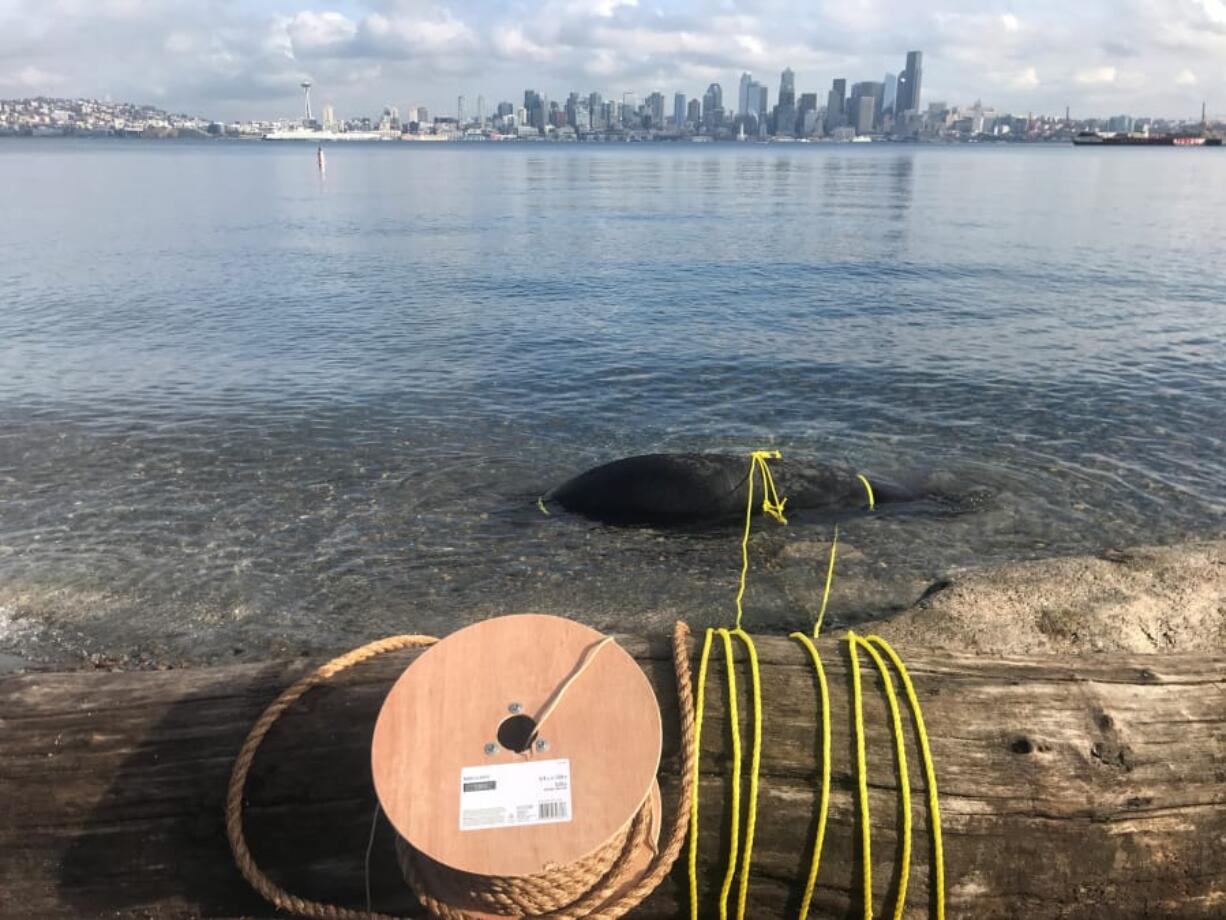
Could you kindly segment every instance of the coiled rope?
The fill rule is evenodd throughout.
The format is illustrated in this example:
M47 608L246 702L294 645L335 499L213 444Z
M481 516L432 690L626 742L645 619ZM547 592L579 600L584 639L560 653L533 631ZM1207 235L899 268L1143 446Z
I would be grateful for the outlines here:
M781 457L778 451L753 451L750 456L745 524L741 545L742 565L736 600L736 628L707 629L701 653L697 687L695 749L701 737L707 675L713 636L721 637L726 661L732 755L730 840L728 860L720 892L719 918L727 920L729 895L735 876L740 873L736 919L744 919L754 834L760 765L762 710L758 661L752 638L742 629L744 595L749 565L748 551L753 509L755 479L761 477L764 493L763 510L784 525L787 521L783 514L786 498L780 499L767 461ZM867 762L858 649L867 651L882 677L891 714L896 759L899 765L899 793L903 818L900 878L892 920L902 920L910 871L912 827L910 788L901 715L892 678L881 652L887 656L902 680L918 736L927 786L933 849L932 857L937 920L945 917L944 862L936 777L919 700L902 660L885 640L875 635L863 638L851 631L847 632L856 741L856 772L861 836L863 920L873 920L871 868L871 834L867 780ZM796 631L790 634L809 654L817 677L821 708L819 812L808 871L798 913L799 920L807 919L819 872L829 810L831 778L831 730L828 680L814 639L819 636L830 597L838 545L838 531L835 527L820 605L811 636ZM751 670L751 693L754 715L745 840L740 846L741 738L731 636L737 636L745 646ZM698 756L694 757L688 863L691 920L699 919L697 857L699 818L698 783ZM875 509L875 494L866 475L856 474L866 492L869 511Z
M424 859L402 840L397 840L399 860L420 903L435 916L449 920L471 920L475 915L450 903L462 899L520 912L520 916L547 917L551 920L578 920L583 917L610 920L623 916L646 898L670 871L684 844L693 791L696 733L688 647L690 632L683 622L675 624L672 643L682 741L681 786L679 800L664 846L658 850L643 876L627 891L607 904L640 844L648 838L650 800L645 803L626 829L595 854L568 866L552 867L542 875L510 880L459 873L435 873L433 863L423 872ZM283 691L254 724L238 754L230 778L225 808L227 834L236 864L252 888L277 908L319 920L398 920L390 915L356 910L301 898L276 885L257 865L248 848L242 824L243 790L257 750L275 721L306 692L348 668L387 652L432 645L439 640L423 635L401 635L374 641L324 664Z

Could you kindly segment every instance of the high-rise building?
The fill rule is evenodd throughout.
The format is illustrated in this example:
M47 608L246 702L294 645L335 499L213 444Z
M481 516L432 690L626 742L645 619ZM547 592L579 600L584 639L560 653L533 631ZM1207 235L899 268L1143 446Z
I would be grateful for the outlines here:
M848 109L849 121L859 134L869 134L877 126L877 115L880 110L884 91L884 84L870 81L855 83L851 90ZM866 116L863 104L864 99L870 100Z
M527 112L528 119L527 124L540 130L545 128L545 109L543 96L535 91L529 89L524 92L524 108Z
M696 128L701 127L701 102L697 99L691 99L687 105L686 120L691 127Z
M632 92L623 92L621 104L621 122L623 126L632 128L639 127L641 123L638 120L638 106L636 94Z
M747 82L743 82L742 86L745 100L744 105L739 113L743 118L760 120L764 114L759 107L761 102L760 83L751 79Z
M743 116L749 114L748 106L749 102L749 86L753 81L750 72L743 72L739 81L738 101L737 114Z
M464 95L459 95L457 101L457 123L462 126L464 125L466 120L465 115L465 99Z
M704 127L710 131L718 130L722 125L724 118L724 112L722 96L722 87L717 83L711 83L704 94L702 116Z
M650 127L654 129L660 129L664 127L665 107L665 103L663 94L657 91L652 93L647 97L646 104L647 113L650 120Z
M906 61L906 66L898 78L898 83L895 110L896 117L908 112L919 112L921 103L922 69L922 52L918 51L907 52Z
M476 120L479 125L483 124L485 119L485 101L484 96L479 94L477 100Z
M323 106L322 113L322 122L325 129L331 129L335 124L334 108L331 103L327 103Z
M591 130L605 130L608 126L604 110L605 105L602 96L599 92L593 92L589 94L588 101L590 124Z
M497 107L496 112L499 117L506 117L514 114L514 107L512 103L508 102L500 102Z
M778 101L779 106L788 105L795 105L794 72L789 68L785 68L782 72L781 77Z
M891 73L885 73L883 84L882 116L892 116L895 112L898 83L898 79L896 75Z
M825 133L831 133L837 128L846 125L846 79L834 79L828 97L825 124Z
M863 95L858 98L851 110L852 116L852 124L857 135L866 135L872 133L874 126L874 119L876 107L875 97L871 95Z
M679 92L674 94L673 111L674 126L677 130L681 130L684 126L686 121L686 99L685 94Z
M790 136L795 133L797 118L797 113L795 101L794 78L793 70L786 68L782 73L781 78L778 103L775 112L775 133L779 136Z

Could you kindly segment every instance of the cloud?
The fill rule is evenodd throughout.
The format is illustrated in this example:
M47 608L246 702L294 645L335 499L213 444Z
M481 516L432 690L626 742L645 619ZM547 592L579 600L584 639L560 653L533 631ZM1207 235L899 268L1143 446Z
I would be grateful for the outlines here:
M1080 70L1076 73L1075 78L1078 83L1089 85L1110 84L1115 82L1117 78L1117 69L1113 66L1102 66Z
M9 74L0 74L0 86L10 87L16 90L29 90L42 92L62 86L65 82L64 76L32 65L28 65Z
M358 33L358 25L341 13L304 11L297 14L285 25L295 55L326 52L344 47L351 43Z
M998 0L741 0L279 0L275 5L259 0L0 0L0 89L14 95L49 93L147 100L216 117L295 115L301 80L310 78L318 103L333 102L339 114L372 114L388 103L450 110L456 94L517 101L528 86L558 98L569 91L701 93L708 82L720 82L731 100L742 69L768 84L773 103L783 67L795 69L797 91L824 94L834 77L872 81L901 69L908 49L925 51L924 98L966 103L978 98L1005 111L1062 112L1066 103L1087 114L1183 114L1192 88L1221 79L1226 51L1226 0Z

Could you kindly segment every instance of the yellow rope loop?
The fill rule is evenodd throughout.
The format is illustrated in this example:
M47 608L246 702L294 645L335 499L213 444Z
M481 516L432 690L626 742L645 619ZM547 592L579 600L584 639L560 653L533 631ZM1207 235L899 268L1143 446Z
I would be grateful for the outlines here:
M736 628L741 629L743 617L743 600L746 588L749 563L748 547L752 524L755 481L760 471L764 491L763 510L782 524L786 525L787 521L783 514L786 498L780 500L767 462L772 459L778 459L782 456L779 451L759 451L750 452L750 467L747 482L747 498L744 529L741 547L742 553L742 564L738 591L736 597Z
M690 809L690 844L688 856L688 869L690 888L690 920L699 920L697 860L699 825L699 778L701 733L705 706L705 689L712 642L715 630L707 629L705 635L700 658L695 701L694 752L692 767Z
M745 837L741 863L737 905L737 920L744 920L746 909L751 859L755 836L762 740L762 702L759 663L755 645L751 637L741 629L733 631L745 647L750 667L753 714L753 729Z
M848 632L849 648L853 658L858 657L857 648L862 648L869 654L882 678L891 715L896 757L898 762L900 806L903 822L901 837L902 843L898 892L892 920L901 920L904 909L910 869L912 828L912 821L910 801L910 781L905 749L905 739L897 697L892 676L885 662L875 647L853 632ZM861 699L857 696L854 702L858 745L863 737L863 719ZM868 866L871 855L866 842L864 853L866 879L870 870ZM869 834L867 810L863 814L865 825L865 833ZM869 902L866 917L871 920L872 910ZM867 893L871 893L871 884L866 880ZM861 804L867 809L866 801Z
M807 650L814 666L818 682L821 704L821 780L818 818L809 870L797 920L807 920L808 915L818 875L826 828L829 804L831 780L831 725L828 683L818 650L811 639L802 632L793 632L790 637L801 643Z
M787 521L783 514L786 503L786 498L780 500L768 461L774 459L781 459L781 452L777 451L755 451L751 453L751 467L750 471L751 489L755 471L759 471L763 482L764 495L763 499L762 510L780 523L786 525Z
M866 476L858 473L857 477L861 482L866 492L868 503L868 507L870 511L875 510L875 497L873 489L870 482Z
M871 634L866 641L883 650L897 671L903 684L914 721L926 778L933 851L933 869L937 920L944 920L945 912L944 860L938 790L935 770L919 699L909 674L901 658L884 638Z
M727 903L736 872L739 843L739 829L742 753L735 671L730 631L721 627L717 632L723 643L725 654L728 691L728 707L731 732L732 756L730 838L729 858L720 891L719 920L727 920Z

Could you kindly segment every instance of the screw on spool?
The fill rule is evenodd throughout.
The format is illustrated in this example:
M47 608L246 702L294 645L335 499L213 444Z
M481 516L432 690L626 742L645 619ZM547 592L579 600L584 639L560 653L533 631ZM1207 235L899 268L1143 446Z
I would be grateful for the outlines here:
M422 879L476 916L530 915L555 909L542 879L563 874L601 878L628 847L642 849L644 858L625 862L626 871L641 873L649 862L661 824L655 779L661 752L661 717L652 687L638 664L615 643L604 649L601 634L571 620L530 614L497 618L470 626L439 642L410 665L389 693L377 721L372 748L372 768L378 799ZM544 770L557 801L515 801L513 791L526 769L536 783ZM634 873L608 884L608 898L634 882ZM547 720L548 739L536 737L542 712Z

